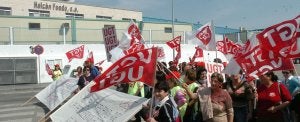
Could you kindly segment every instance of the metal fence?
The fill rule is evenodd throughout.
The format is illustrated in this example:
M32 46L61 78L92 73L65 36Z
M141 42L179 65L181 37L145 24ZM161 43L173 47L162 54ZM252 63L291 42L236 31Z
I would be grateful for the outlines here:
M0 58L0 85L5 84L12 84L31 83L37 83L37 59L35 58Z

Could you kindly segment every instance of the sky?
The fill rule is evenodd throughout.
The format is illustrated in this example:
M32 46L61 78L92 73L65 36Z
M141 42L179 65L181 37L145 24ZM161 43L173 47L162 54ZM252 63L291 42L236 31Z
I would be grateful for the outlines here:
M243 27L248 30L257 29L262 29L268 27L286 20L292 19L299 15L300 15L300 0L173 0L174 18L180 21L204 24L212 20L216 26L233 28L238 29L239 27ZM172 20L172 0L75 0L76 3L99 6L104 7L125 9L141 11L143 13L143 17L148 17L164 19Z

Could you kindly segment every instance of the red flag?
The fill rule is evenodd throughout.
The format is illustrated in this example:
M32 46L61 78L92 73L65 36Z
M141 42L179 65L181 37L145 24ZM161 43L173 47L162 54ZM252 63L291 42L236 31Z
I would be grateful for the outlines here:
M148 85L153 86L154 84L154 78L156 67L157 52L157 48L149 48L151 49L147 49L136 52L130 54L125 56L117 61L110 67L101 75L95 78L94 80L96 84L95 85L91 87L91 92L95 92L106 88L116 84L119 83L124 83L132 81L141 81Z
M187 38L188 43L195 44L199 46L203 49L211 51L216 51L216 44L214 36L215 36L213 31L213 27L214 27L212 23L213 22L210 22L202 26L196 31L189 35L188 33Z
M173 62L174 65L177 66L179 62L179 60L181 57L181 50L179 45L179 48L177 49L179 49L177 54Z
M139 29L136 24L132 21L131 21L129 26L127 30L127 33L131 36L131 40L130 45L132 45L136 43L139 43L142 39L142 37Z
M48 74L49 75L53 75L53 72L49 65L49 64L46 63L46 70Z
M74 58L82 59L83 57L84 49L84 45L81 45L81 46L67 52L66 53L67 59L68 57L69 62L72 61L73 57Z
M134 43L136 44L131 45L129 49L128 50L124 50L123 53L126 55L136 52L142 50L146 49L145 48L144 44L138 43Z
M166 57L165 56L165 55L163 47L157 47L158 49L158 60L160 60Z
M240 50L242 46L238 44L237 44L230 40L226 37L223 38L225 39L221 41L217 41L217 47L216 47L218 51L222 52L224 54L230 54L234 55Z
M266 59L262 59L261 57L262 55L262 51L259 45L255 45L255 40L251 39L245 44L242 51L237 54L234 58L235 60L247 75L247 80L252 80L255 78L257 78L265 73L269 71L283 70L287 70L294 69L294 66L291 60L292 59L279 58L281 57L277 58L269 59L271 58Z
M200 58L203 57L203 50L199 47L195 47L196 51L195 51L194 55L191 60L191 63L194 63L196 58Z
M175 49L178 53L180 50L181 36L178 36L173 39L165 43L170 47L170 48Z
M96 65L100 66L104 63L105 59L95 64Z
M94 61L93 52L91 52L93 51L89 52L89 54L86 60L92 63L94 63Z
M287 58L286 57L290 58L299 57L300 52L299 51L297 56L292 56L296 54L291 54L291 49L293 44L294 46L297 41L297 38L300 38L300 16L299 16L295 18L294 19L285 21L267 28L263 31L257 35L258 41L259 39L260 46L263 52L262 55L263 58L268 58L283 57Z

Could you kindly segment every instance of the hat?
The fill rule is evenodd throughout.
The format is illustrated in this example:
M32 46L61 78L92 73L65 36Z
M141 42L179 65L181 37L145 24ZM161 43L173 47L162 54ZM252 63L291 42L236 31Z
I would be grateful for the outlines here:
M53 65L56 67L60 67L60 65L58 64Z
M203 62L199 62L198 61L197 66L205 67L205 63Z
M167 75L166 76L166 80L168 80L172 78L179 79L180 77L180 73L177 71L173 71Z

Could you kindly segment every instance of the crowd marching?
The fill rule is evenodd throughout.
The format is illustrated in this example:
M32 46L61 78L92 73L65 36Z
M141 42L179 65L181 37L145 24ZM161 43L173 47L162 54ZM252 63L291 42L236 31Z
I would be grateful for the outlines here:
M247 41L243 47L226 39L218 42L223 44L216 44L212 38L213 34L211 30L212 25L208 24L198 29L190 40L200 42L195 54L189 63L185 62L178 63L181 56L181 50L180 45L181 37L179 36L168 42L166 44L178 53L172 62L158 62L157 60L161 55L158 49L151 48L144 51L145 47L141 41L141 35L136 25L131 22L130 27L136 29L127 29L132 38L128 39L130 43L130 47L126 48L128 54L116 62L101 75L101 68L97 68L90 60L85 61L83 68L78 66L76 77L79 78L77 92L87 85L90 81L94 80L97 84L91 87L91 92L95 92L113 85L117 86L115 90L133 95L150 99L148 104L143 106L141 110L134 115L136 122L143 121L152 122L156 121L161 122L246 122L295 122L300 121L299 117L300 103L300 82L298 77L294 70L295 68L291 61L292 58L299 57L300 53L292 49L299 48L295 40L299 39L300 15L294 19L286 21L292 23L292 27L288 26L283 23L278 24L268 28ZM214 62L224 66L226 71L213 71L211 75L208 75L208 71L211 73L205 62L195 62L195 57L203 57L203 53L200 48L208 50L218 48L215 46L227 44L219 50L225 54L232 54L234 60L228 64L222 62L222 60L215 58ZM285 28L280 26L290 27L291 32L283 30L272 35L279 35L272 37L271 32ZM277 75L272 71L282 71L283 78L279 79ZM154 74L154 70L156 79L153 86L147 86L154 81L150 80ZM135 82L133 76L139 76L142 76ZM57 79L55 71L52 79ZM59 66L55 65L55 70L59 70ZM286 40L288 40L294 44L289 44ZM144 69L143 65L150 65ZM237 64L230 65L233 61ZM269 45L259 43L270 43ZM132 71L137 69L138 66L138 71ZM274 39L277 41L275 45ZM150 77L143 77L146 75Z
M182 62L177 67L171 60L168 65L164 62L159 62L157 65L156 78L154 92L152 92L152 88L142 82L136 81L118 84L116 86L116 90L133 95L151 99L152 103L152 108L150 108L151 101L148 105L143 106L143 109L135 115L135 121L138 122L143 120L149 122L155 121L162 122L227 122L245 122L249 121L266 122L296 122L299 118L299 107L300 94L298 94L300 90L300 82L292 70L286 70L282 71L283 79L279 80L277 76L272 72L269 72L252 81L247 81L242 70L237 74L233 75L225 75L225 79L222 74L216 72L211 75L211 81L208 80L206 70L203 62L191 63ZM79 78L78 83L78 88L77 92L98 75L102 73L100 69L88 60L84 62L83 67L79 66L77 67L75 77ZM59 65L55 65L55 70L53 71L59 70Z

